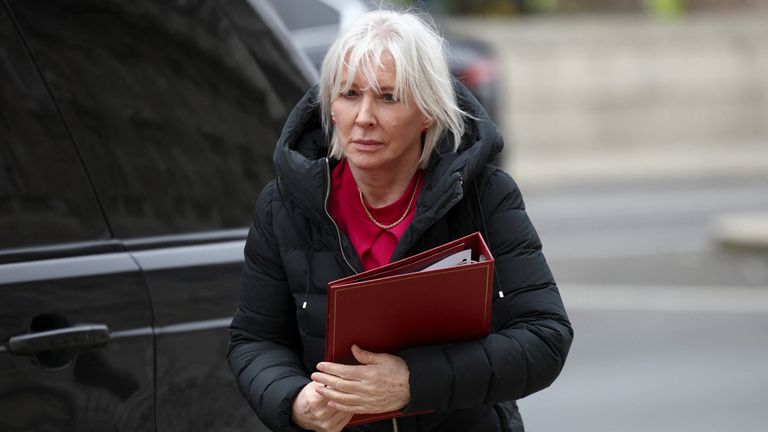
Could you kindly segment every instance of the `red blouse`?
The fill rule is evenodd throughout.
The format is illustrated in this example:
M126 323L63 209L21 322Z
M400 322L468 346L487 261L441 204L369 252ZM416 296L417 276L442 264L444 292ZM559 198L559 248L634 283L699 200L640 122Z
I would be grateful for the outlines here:
M404 193L395 203L379 208L367 207L374 219L382 225L388 225L398 220L403 214L410 203L406 217L399 224L388 230L381 229L373 223L366 213L361 202L357 185L347 163L346 158L342 160L334 169L331 178L331 193L329 207L330 214L340 229L347 235L362 261L364 271L389 263L392 255L400 238L414 217L418 196L423 182L420 175L414 175Z

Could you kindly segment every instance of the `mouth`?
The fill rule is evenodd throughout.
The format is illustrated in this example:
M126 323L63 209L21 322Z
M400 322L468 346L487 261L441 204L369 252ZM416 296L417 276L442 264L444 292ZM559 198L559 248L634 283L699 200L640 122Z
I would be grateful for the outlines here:
M381 141L365 139L358 139L356 140L352 140L351 142L354 148L359 152L373 152L378 150L382 148L383 144Z
M372 146L377 145L382 145L383 143L379 141L375 140L362 139L358 139L356 140L352 140L353 145L354 144L363 145L368 145Z

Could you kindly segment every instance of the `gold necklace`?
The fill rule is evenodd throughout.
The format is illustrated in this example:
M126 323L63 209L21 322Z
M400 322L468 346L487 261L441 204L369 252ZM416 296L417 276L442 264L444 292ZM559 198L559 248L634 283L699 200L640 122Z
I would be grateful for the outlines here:
M362 192L358 186L359 197L361 204L370 221L374 223L378 227L383 230L388 230L396 226L402 222L406 217L409 212L411 206L415 197L416 193L418 189L418 184L420 180L421 172L419 172L419 175L416 180L413 191L405 211L399 219L392 223L388 225L382 224L376 220L370 212L364 200Z

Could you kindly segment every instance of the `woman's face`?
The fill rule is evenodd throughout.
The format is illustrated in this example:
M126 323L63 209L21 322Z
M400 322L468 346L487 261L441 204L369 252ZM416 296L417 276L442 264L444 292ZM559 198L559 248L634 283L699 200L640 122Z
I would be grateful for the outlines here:
M375 73L381 92L377 94L361 74L349 78L346 70L342 76L342 86L351 79L350 91L336 96L331 105L331 110L335 124L335 132L350 166L357 169L373 171L380 170L402 170L415 169L421 154L420 137L422 130L430 125L430 119L420 112L415 103L396 100L394 95L395 71L391 58L384 57L380 68Z

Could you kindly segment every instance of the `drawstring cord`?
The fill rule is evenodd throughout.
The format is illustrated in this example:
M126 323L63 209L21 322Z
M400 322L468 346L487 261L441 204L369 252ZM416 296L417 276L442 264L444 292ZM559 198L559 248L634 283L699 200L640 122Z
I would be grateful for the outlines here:
M306 309L308 305L308 300L310 288L311 262L310 256L310 252L307 248L311 248L313 243L311 233L306 232L306 240L304 252L305 261L306 261L307 274L305 284L305 288L304 299L301 305L301 309ZM300 225L296 224L291 211L287 212L287 213L291 223L293 226L297 227ZM282 189L282 184L281 179L278 175L277 180L278 191Z
M309 256L309 252L305 250L305 258L307 266L307 272L305 285L305 289L304 300L302 304L302 309L306 309L308 304L308 299L310 287L311 264L311 260Z

